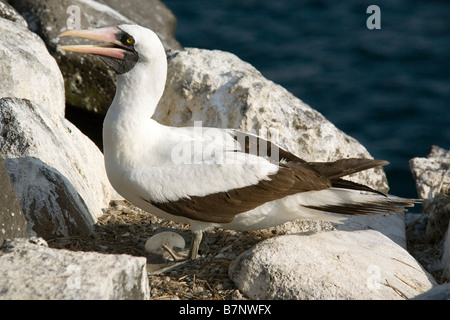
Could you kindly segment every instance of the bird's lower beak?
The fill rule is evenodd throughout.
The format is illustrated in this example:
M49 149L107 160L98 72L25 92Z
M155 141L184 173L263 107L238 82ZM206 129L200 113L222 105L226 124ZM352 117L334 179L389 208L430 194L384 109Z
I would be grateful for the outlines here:
M123 59L125 54L124 47L116 37L119 31L118 27L109 27L105 28L96 29L88 30L69 30L64 32L59 35L59 37L68 36L73 36L106 42L109 44L97 45L75 45L59 46L59 49L70 51L100 55L114 58Z

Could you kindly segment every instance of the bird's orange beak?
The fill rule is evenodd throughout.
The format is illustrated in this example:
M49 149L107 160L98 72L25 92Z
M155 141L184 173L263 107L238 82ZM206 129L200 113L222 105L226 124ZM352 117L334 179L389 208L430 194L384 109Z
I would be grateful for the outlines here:
M73 36L106 42L109 44L95 45L74 45L60 46L57 48L67 51L72 51L76 52L87 53L104 56L120 59L123 59L125 54L124 50L126 47L117 39L117 35L120 30L116 27L106 27L108 28L103 28L88 30L69 30L64 32L59 35L59 37L69 36Z

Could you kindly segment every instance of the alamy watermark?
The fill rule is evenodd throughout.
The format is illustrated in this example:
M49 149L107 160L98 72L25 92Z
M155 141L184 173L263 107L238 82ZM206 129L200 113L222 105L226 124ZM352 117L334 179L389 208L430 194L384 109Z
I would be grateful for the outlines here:
M71 5L67 7L66 12L69 16L66 22L67 30L76 29L81 29L81 8L77 5ZM367 8L366 13L371 15L366 19L366 24L367 28L371 30L376 29L381 29L381 8L377 5L369 5Z
M366 23L366 25L369 30L377 29L381 29L381 11L379 6L375 5L369 5L366 11L367 14L372 14L367 18Z
M67 7L66 12L69 16L66 21L67 30L77 29L81 29L81 8L77 5L71 5ZM377 29L381 29L381 8L377 5L369 5L366 10L366 13L371 15L366 19L366 25L369 30Z
M380 289L381 285L381 269L379 266L375 265L369 265L366 271L368 275L367 282L366 281L367 288L372 290L376 290Z
M67 289L76 290L80 290L81 288L81 267L75 264L71 264L67 266L66 271L69 275L66 281L66 283Z
M67 20L66 21L67 30L77 29L81 29L81 10L79 6L75 5L70 5L69 7L68 5L66 12L69 16Z

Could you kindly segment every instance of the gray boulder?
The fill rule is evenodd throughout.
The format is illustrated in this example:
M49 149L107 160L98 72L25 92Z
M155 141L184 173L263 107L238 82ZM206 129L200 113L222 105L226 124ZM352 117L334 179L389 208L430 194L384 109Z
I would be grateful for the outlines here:
M23 239L16 239L7 242L0 250L0 268L2 272L0 279L0 300L76 300L149 299L149 289L145 258L126 255L103 254L92 252L76 252L59 249L52 249L47 247L45 241L38 241ZM31 242L39 242L39 245Z
M45 239L50 239L56 237L83 236L86 237L92 233L95 220L91 215L85 203L69 180L62 175L58 170L47 165L37 158L31 157L24 157L22 158L11 158L5 160L5 165L10 175L11 180L20 202L28 222L28 236L40 236Z
M0 99L0 157L15 159L8 161L7 169L20 196L21 204L28 217L35 216L31 220L31 227L37 226L36 221L44 215L51 221L65 221L70 223L65 227L58 225L48 225L44 236L48 237L50 232L54 231L53 236L61 236L60 230L76 231L75 227L69 227L75 223L78 227L90 222L91 226L102 213L102 208L108 207L110 199L118 196L110 184L105 172L103 155L93 142L83 134L73 125L64 118L49 112L31 101L12 98ZM61 220L52 220L55 214L67 217ZM64 194L69 198L65 199L58 198ZM71 234L63 232L66 236ZM38 230L34 230L39 236ZM65 200L68 207L64 205ZM78 230L75 234L79 235Z
M13 97L27 99L34 101L50 112L64 117L65 109L65 102L63 78L55 60L48 52L43 41L37 35L30 31L19 22L14 22L0 18L0 84L0 97Z
M20 238L24 238L28 236L27 231L27 225L26 220L15 192L11 184L9 176L4 166L4 162L2 158L0 158L0 232L0 248L3 244L4 240L18 237Z
M322 300L329 299L362 300L383 299L387 300L412 298L430 289L436 284L434 280L405 249L399 246L377 231L366 230L362 231L332 231L309 235L290 235L277 237L266 240L240 255L230 266L228 274L240 290L252 299L279 299Z
M29 27L28 26L27 23L23 17L12 7L7 3L2 1L0 3L0 18L4 19L9 20L16 23L25 28Z

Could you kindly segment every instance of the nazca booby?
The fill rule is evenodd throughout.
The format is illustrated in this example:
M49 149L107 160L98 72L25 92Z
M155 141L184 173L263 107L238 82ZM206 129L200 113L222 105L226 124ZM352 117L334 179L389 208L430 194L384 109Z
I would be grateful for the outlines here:
M415 200L384 195L366 186L341 179L350 174L387 164L387 161L359 158L343 159L332 162L308 162L274 144L255 135L231 129L185 127L179 128L162 125L151 118L164 91L167 71L167 61L165 51L159 37L152 31L137 25L118 25L120 26L88 30L71 30L64 32L59 36L74 36L102 41L103 45L62 46L60 49L97 55L117 73L117 87L115 97L105 117L103 127L103 145L106 171L112 186L127 200L144 210L170 220L190 224L193 235L188 258L193 259L198 258L198 250L204 231L216 227L243 231L267 228L293 220L304 218L337 221L346 215L363 214L386 214L402 212L406 206L413 206Z

